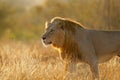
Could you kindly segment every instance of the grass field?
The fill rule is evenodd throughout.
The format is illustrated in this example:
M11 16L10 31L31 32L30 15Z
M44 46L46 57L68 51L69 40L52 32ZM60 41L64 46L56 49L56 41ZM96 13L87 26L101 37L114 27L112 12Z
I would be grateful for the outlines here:
M64 80L64 79L66 72L65 70L64 72L65 66L65 65L60 59L57 51L54 50L50 47L47 48L43 47L40 41L29 44L21 42L11 41L1 41L0 44L0 80ZM99 68L100 76L101 80L120 80L120 58L116 57L109 61L100 65ZM71 80L91 80L91 73L88 65L86 64L80 63L78 66L78 68L77 72L72 75L71 76ZM78 74L80 76L77 78L75 78L74 74Z

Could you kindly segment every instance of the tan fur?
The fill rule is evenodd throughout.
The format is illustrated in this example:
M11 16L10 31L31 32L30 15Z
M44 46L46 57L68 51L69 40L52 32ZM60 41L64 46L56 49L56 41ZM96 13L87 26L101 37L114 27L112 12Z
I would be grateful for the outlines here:
M60 51L60 55L62 59L66 61L68 63L67 67L68 65L69 72L71 72L73 71L72 68L73 65L71 64L75 64L81 61L86 63L90 65L91 70L93 73L93 78L99 78L98 65L98 63L104 62L110 59L114 56L116 55L120 55L120 31L104 31L90 30L86 29L79 23L75 21L71 21L73 20L57 17L56 17L52 19L51 22L46 25L47 27L45 34L42 36L46 38L47 39L43 40L44 44L51 44L55 47ZM52 28L55 31L51 32Z

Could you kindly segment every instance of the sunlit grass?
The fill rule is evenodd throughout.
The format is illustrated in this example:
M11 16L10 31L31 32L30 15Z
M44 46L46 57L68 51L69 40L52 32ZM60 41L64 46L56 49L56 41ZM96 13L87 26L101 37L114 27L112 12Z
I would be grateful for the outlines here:
M29 44L27 44L20 42L10 41L7 42L3 41L5 42L0 42L0 80L64 80L65 74L66 76L66 71L64 71L65 67L65 64L61 61L58 55L58 52L54 50L50 47L46 48L42 46L41 42L37 42ZM110 61L100 65L100 76L101 80L120 80L120 59L117 57L116 57L111 60ZM88 65L79 63L78 69L77 72L71 76L71 80L77 80L75 79L82 80L91 80L91 73ZM75 74L76 74L80 77L76 78L75 78Z

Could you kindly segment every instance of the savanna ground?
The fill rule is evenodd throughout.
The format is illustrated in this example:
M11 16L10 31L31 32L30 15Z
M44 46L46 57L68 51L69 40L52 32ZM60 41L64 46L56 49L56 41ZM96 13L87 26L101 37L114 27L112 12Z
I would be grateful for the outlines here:
M66 71L64 71L65 67L65 65L60 59L57 51L54 50L50 47L45 48L42 44L41 41L37 41L30 44L16 41L1 41L0 44L0 80L64 80L65 74L66 76ZM116 57L111 60L107 62L102 64L99 66L100 70L100 76L101 80L120 80L120 58ZM91 80L91 73L88 65L86 64L81 63L78 65L78 69L76 73L73 74L77 74L80 76L76 79L81 80ZM71 80L76 80L75 76L73 75L71 75Z

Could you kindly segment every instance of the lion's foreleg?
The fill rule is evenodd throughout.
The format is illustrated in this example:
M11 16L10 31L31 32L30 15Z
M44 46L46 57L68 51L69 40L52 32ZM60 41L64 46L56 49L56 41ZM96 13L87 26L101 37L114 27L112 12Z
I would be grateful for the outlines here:
M73 62L68 63L66 65L66 69L64 69L68 71L67 72L66 78L69 80L71 79L71 77L75 76L73 77L77 78L77 73L76 75L77 68L77 64Z
M73 62L69 64L68 71L70 73L76 72L77 66L76 68L76 63Z
M96 80L96 79L99 80L99 74L98 65L98 61L95 60L90 62L89 63L92 74L93 79Z
M99 79L99 75L98 66L98 58L96 54L95 50L92 39L91 39L90 35L86 35L86 37L81 38L81 43L84 44L80 46L80 51L81 49L80 53L81 51L82 60L89 64L92 72L93 73L93 77L94 79L93 80L97 79L95 78Z

